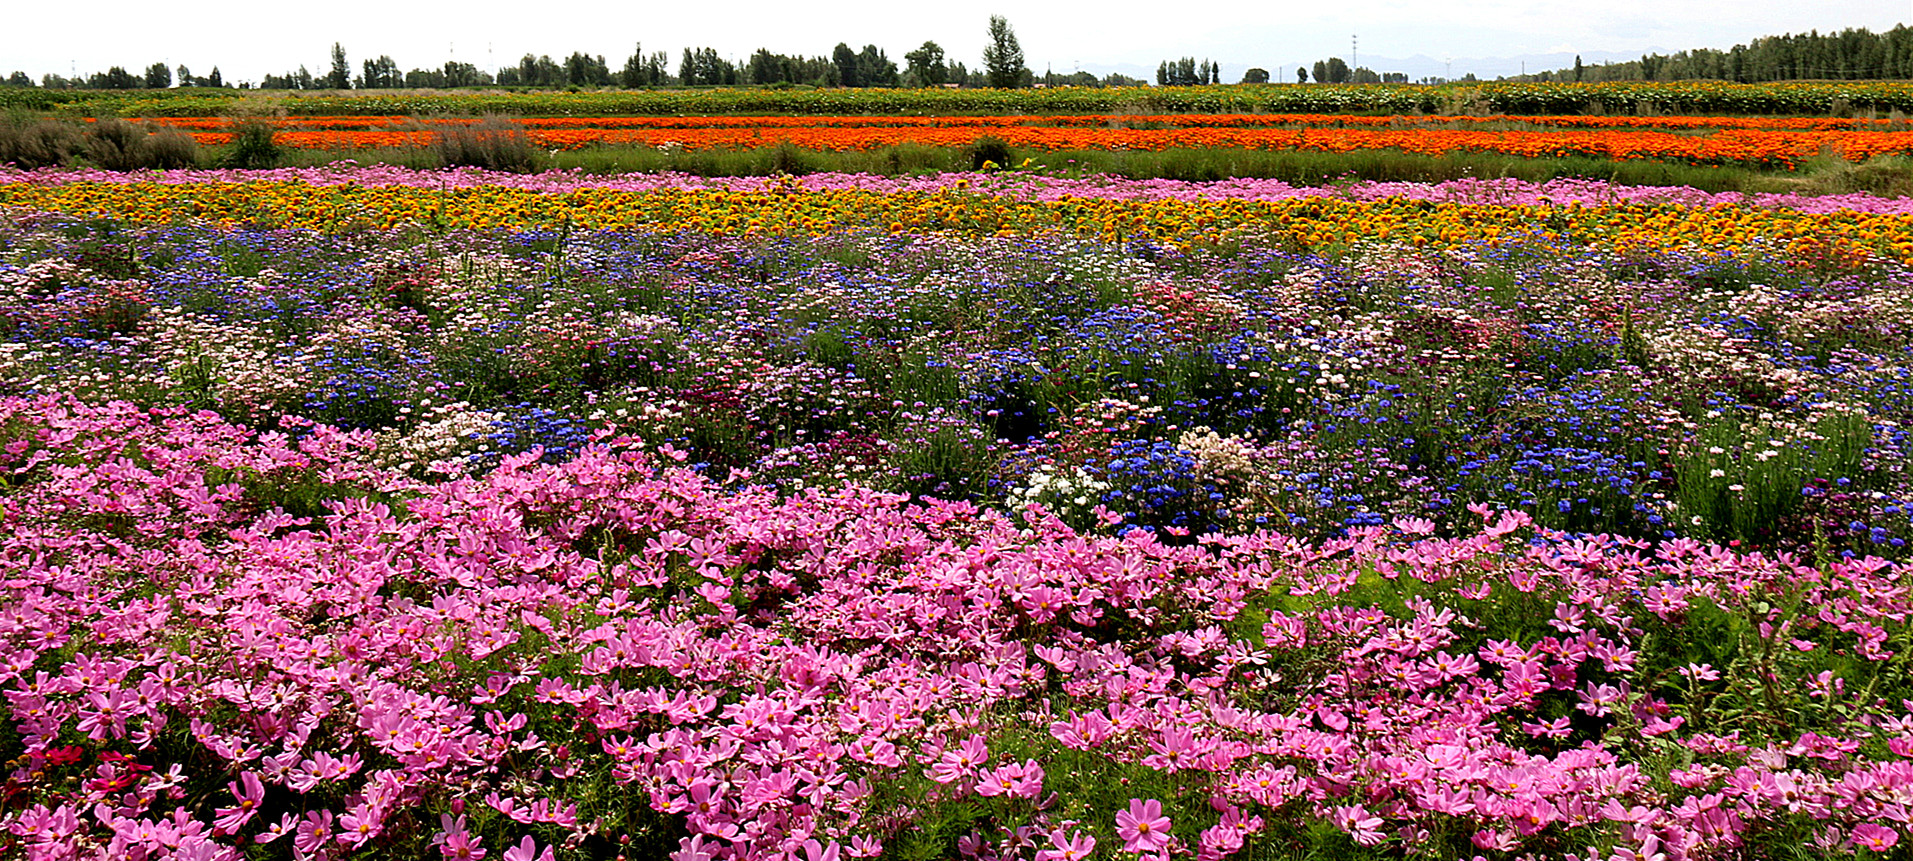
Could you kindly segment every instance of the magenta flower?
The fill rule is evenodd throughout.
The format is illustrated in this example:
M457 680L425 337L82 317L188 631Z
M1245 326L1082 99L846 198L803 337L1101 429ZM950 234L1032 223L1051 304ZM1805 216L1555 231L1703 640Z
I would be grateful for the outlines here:
M1082 861L1093 854L1097 841L1088 834L1078 833L1072 836L1060 828L1050 833L1051 847L1040 850L1036 855L1036 861Z
M1132 799L1128 810L1116 813L1117 834L1125 841L1125 850L1133 853L1154 852L1166 848L1171 842L1171 820L1163 815L1161 803L1153 798L1147 801Z
M1873 823L1862 823L1852 828L1851 841L1856 847L1876 852L1888 850L1895 846L1899 839L1899 833L1893 829Z
M242 774L240 781L229 782L229 787L238 802L235 807L216 809L213 826L216 834L234 834L256 814L258 806L264 795L264 788L257 774L250 770Z
M518 846L506 850L503 855L503 861L555 861L554 847L546 846L542 853L538 853L536 843L530 835L526 835Z
M988 760L987 748L981 736L971 736L960 744L958 748L944 752L926 774L931 779L940 783L950 783L974 776L980 766Z

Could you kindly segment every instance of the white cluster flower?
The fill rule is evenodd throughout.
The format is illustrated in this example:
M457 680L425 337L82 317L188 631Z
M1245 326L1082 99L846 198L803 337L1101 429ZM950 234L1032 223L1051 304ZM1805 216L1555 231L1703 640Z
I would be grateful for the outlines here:
M1060 471L1056 465L1044 465L1030 475L1025 486L1013 489L1008 496L1013 508L1019 508L1030 503L1039 503L1060 515L1085 513L1098 504L1110 488L1110 484L1095 478L1079 467L1067 467Z
M504 418L503 414L477 409L468 403L460 401L426 408L420 422L409 429L389 428L378 433L378 460L381 465L407 471L420 471L448 475L462 475L469 470L468 456L481 448L480 437Z

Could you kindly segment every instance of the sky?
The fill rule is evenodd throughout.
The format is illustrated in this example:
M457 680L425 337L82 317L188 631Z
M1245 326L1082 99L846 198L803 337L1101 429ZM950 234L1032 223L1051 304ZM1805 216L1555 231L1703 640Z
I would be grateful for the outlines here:
M340 0L301 4L204 0L185 5L137 0L97 0L85 16L106 25L77 22L74 11L52 3L22 3L9 10L0 46L0 76L21 69L37 80L46 73L85 75L118 64L136 73L161 60L205 76L216 64L227 82L252 81L301 66L323 75L335 41L343 46L356 75L362 60L389 54L402 69L435 68L451 58L487 69L513 64L527 52L561 59L575 51L604 56L615 72L640 42L646 52L666 50L674 70L684 47L712 47L727 58L742 60L761 47L780 54L829 55L835 44L877 45L902 67L904 53L931 39L952 59L980 68L989 14L1007 17L1033 71L1151 74L1159 61L1186 56L1216 60L1230 81L1251 65L1276 73L1334 55L1372 66L1371 57L1453 59L1452 73L1504 74L1483 59L1550 54L1622 55L1732 46L1763 35L1859 27L1882 31L1913 20L1913 0L1601 0L1589 3L1529 0L1259 0L1026 2L994 10L963 3L851 0L799 3L752 0L604 4L500 2L411 3Z

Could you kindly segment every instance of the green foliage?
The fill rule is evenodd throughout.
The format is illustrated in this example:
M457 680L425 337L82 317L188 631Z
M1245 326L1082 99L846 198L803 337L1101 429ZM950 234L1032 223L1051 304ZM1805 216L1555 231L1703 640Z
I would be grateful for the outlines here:
M1012 164L1012 153L1007 143L1000 138L993 136L983 136L976 139L968 149L969 162L971 170L984 170L990 168L1003 168Z
M9 112L0 118L0 164L10 164L26 169L65 165L85 144L80 130L74 123L44 118L34 118L22 113Z
M431 148L445 167L468 166L500 171L527 173L538 169L540 152L531 143L522 126L500 116L487 116L472 125L439 126Z
M191 137L175 129L167 128L150 134L141 126L116 118L106 118L96 121L84 134L84 152L87 159L96 166L106 170L121 171L194 167L197 163L197 145Z
M992 15L989 20L989 45L984 49L983 58L987 79L991 88L1010 89L1026 86L1025 79L1030 74L1025 65L1024 53L1009 23L1001 16Z
M1763 417L1713 414L1695 434L1691 450L1677 460L1675 479L1679 514L1697 532L1722 541L1764 541L1799 513L1807 502L1801 490L1814 480L1850 482L1862 476L1864 455L1871 438L1871 423L1864 413L1830 410L1813 413L1803 426L1784 425Z
M274 139L274 130L269 122L254 120L241 123L235 130L231 142L219 161L222 167L242 169L268 169L278 166L281 152Z

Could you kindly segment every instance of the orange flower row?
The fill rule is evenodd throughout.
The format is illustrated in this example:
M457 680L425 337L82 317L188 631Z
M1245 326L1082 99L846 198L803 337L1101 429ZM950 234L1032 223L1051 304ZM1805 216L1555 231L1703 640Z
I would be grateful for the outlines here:
M1708 137L1642 130L1484 131L1452 129L1244 129L1220 128L1138 129L972 125L943 127L624 129L531 128L526 135L541 148L559 150L598 145L645 146L667 149L747 149L789 142L801 148L836 151L864 150L907 143L964 148L987 134L1014 146L1042 150L1216 148L1342 152L1389 149L1434 156L1457 152L1489 152L1528 157L1587 156L1615 159L1660 159L1705 164L1745 163L1786 167L1827 151L1858 161L1878 155L1913 153L1913 132L1726 130ZM284 131L277 136L282 145L318 149L425 146L435 134L428 130L404 131ZM226 144L232 135L224 132L194 132L202 144Z
M531 117L511 119L526 129L681 129L734 128L738 129L1024 127L1093 128L1268 128L1293 127L1419 129L1446 127L1465 129L1490 124L1572 129L1655 129L1693 131L1749 129L1801 131L1884 131L1909 127L1904 121L1815 117L1450 116L1364 116L1329 114L1167 114L1163 115L845 116ZM477 121L467 118L383 116L313 116L270 119L275 128L288 131L359 131L414 130L438 126L468 125ZM235 121L214 117L158 117L142 121L190 131L230 131Z

